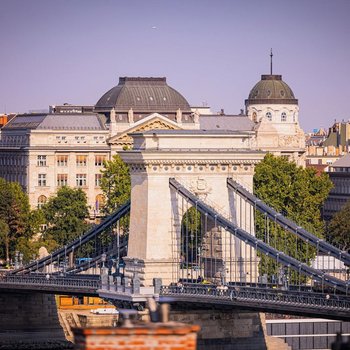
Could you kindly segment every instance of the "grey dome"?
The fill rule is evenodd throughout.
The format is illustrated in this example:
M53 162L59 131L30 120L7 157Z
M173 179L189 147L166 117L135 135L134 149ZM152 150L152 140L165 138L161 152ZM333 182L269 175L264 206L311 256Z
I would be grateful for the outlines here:
M95 111L107 112L114 108L119 112L126 112L131 108L136 112L176 112L176 110L180 108L183 112L191 112L190 105L182 95L174 89L167 85L166 78L121 77L119 80L119 84L104 94L95 105Z
M262 75L260 81L252 88L246 101L246 105L259 104L298 104L298 100L296 99L292 90L282 79L282 75Z

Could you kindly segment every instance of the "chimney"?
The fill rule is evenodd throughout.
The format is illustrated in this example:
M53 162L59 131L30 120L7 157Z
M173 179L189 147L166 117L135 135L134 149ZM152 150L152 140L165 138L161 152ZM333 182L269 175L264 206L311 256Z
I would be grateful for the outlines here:
M159 323L148 322L150 323L129 324L118 327L112 327L80 328L73 329L74 336L75 350L89 350L112 349L122 349L145 350L158 349L169 350L173 349L182 350L196 350L197 346L197 334L200 328L198 325L189 325L175 322Z
M74 336L75 350L127 349L140 350L151 350L155 349L170 350L196 350L197 346L197 337L200 327L196 325L191 325L175 322L169 322L169 304L164 304L158 305L153 298L148 298L147 303L151 322L131 321L130 316L137 316L137 310L120 310L123 323L118 327L97 327L77 328L73 329Z

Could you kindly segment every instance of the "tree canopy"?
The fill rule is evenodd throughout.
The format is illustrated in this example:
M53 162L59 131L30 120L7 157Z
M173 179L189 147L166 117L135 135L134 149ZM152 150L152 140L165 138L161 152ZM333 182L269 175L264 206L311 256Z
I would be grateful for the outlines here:
M56 196L50 197L46 204L42 208L47 226L48 226L44 233L44 239L52 239L56 241L59 246L67 244L67 243L80 235L87 230L89 226L85 220L88 215L87 197L84 191L80 189L74 189L67 187L61 187L58 191Z
M102 171L101 188L104 194L106 201L104 208L106 213L111 213L130 199L131 187L131 183L129 169L118 154L113 156L112 160L105 162L104 167Z
M24 192L19 184L15 182L9 182L2 178L0 178L0 216L1 226L0 228L1 234L0 238L3 251L2 255L6 257L7 264L9 263L10 257L16 249L16 242L21 237L27 237L28 232L28 219L30 212L29 200L27 194Z
M254 194L276 210L317 236L321 237L324 232L324 224L321 218L321 208L333 184L325 172L318 176L313 168L302 168L282 157L277 157L270 154L267 154L262 162L256 166L254 178ZM282 251L285 246L286 253L304 262L309 263L315 252L309 249L301 240L297 240L294 235L286 233L282 228L278 227L272 222L267 223L266 219L262 215L258 214L256 220L256 233L259 238L266 238L267 233L269 236L269 243Z
M328 228L328 232L327 239L333 244L337 246L341 249L345 251L350 251L350 219L349 221L350 215L350 201L348 201L342 208L340 211L335 214L329 224Z

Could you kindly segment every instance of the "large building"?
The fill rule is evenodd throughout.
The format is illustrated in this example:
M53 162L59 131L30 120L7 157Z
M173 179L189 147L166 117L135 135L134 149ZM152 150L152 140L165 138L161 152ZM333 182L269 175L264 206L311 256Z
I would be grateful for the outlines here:
M332 188L326 201L324 205L324 211L323 215L325 220L328 221L332 218L334 214L342 209L346 202L350 200L350 154L348 153L342 157L329 166L329 170L328 173L332 182L334 187Z
M110 151L107 141L110 132L106 126L104 115L92 114L25 114L18 115L5 125L1 132L0 166L0 176L10 181L18 181L28 193L31 207L39 207L45 203L48 197L56 192L59 187L66 186L81 188L86 192L92 215L97 214L102 200L99 182L101 177L100 170L103 166L103 161L110 158Z
M261 150L285 157L301 166L305 166L305 135L299 124L299 112L298 101L290 87L282 80L282 75L261 75L261 80L252 88L245 102L246 108L246 114L242 113L238 115L225 115L223 112L216 115L201 115L200 120L200 127L207 130L216 129L221 129L243 131L243 130L255 132L255 137L252 141L251 146Z
M36 114L20 114L7 123L1 130L0 155L0 176L10 181L18 181L27 192L32 207L39 207L63 185L83 189L87 195L91 218L99 214L103 200L100 187L101 171L104 160L108 160L115 152L131 145L130 132L154 129L199 129L199 116L192 112L186 99L175 90L167 85L165 78L120 78L119 84L101 97L94 107L69 105L50 106L50 113Z
M104 160L110 159L115 153L132 146L132 138L130 134L159 129L178 130L224 130L244 132L251 135L249 147L285 156L303 166L305 147L304 134L298 124L298 103L292 91L279 75L263 75L261 80L252 89L246 102L246 114L242 113L238 115L212 114L207 107L191 107L185 98L178 92L168 85L165 78L121 77L117 85L104 94L94 106L80 106L74 105L50 106L50 113L17 115L1 129L0 152L0 176L10 181L18 181L29 194L31 207L39 207L62 186L66 186L81 188L86 192L91 216L99 215L103 200L102 192L99 185Z

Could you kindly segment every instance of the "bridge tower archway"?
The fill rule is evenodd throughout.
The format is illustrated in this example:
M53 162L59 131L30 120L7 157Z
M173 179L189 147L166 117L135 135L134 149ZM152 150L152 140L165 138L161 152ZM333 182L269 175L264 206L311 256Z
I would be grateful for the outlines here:
M253 133L243 132L192 131L174 130L158 130L133 134L133 149L120 152L120 156L129 166L131 177L131 205L128 255L124 260L126 264L125 274L131 277L137 272L144 286L152 285L154 277L162 278L164 284L177 281L178 277L175 267L179 265L181 258L181 228L182 216L190 206L185 210L183 200L169 185L169 178L175 178L200 198L212 204L218 211L223 213L242 227L249 228L254 235L252 212L241 207L227 187L227 177L233 177L247 188L252 190L255 164L262 160L264 153L251 148ZM238 249L242 250L240 256L244 256L241 244L232 244L229 252L221 252L221 255L238 256ZM206 236L212 230L211 237L218 236L217 228L214 222L206 220ZM221 239L226 240L232 239L228 232L221 232Z

